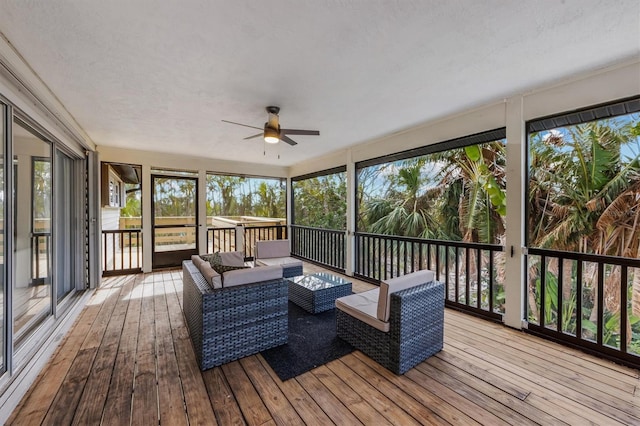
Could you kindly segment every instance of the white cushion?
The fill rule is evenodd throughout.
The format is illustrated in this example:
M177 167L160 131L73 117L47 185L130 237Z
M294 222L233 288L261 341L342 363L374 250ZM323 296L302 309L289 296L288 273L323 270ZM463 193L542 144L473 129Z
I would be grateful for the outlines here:
M283 277L283 270L281 266L278 265L274 266L269 266L258 268L254 268L240 269L224 272L223 277L223 284L224 288L245 284L278 279Z
M336 308L348 314L381 331L385 332L389 332L389 323L379 320L376 316L379 293L379 289L374 289L365 292L353 294L336 299Z
M256 259L255 262L256 266L266 266L279 265L288 267L300 265L301 266L304 264L301 260L290 257L276 257L274 258L260 259Z
M290 255L289 246L289 239L279 240L257 241L255 248L255 258L264 258L287 257Z
M428 270L421 270L406 275L391 279L386 281L382 281L379 288L380 292L377 309L377 318L382 321L388 322L390 315L390 296L391 294L402 290L433 281L435 277L435 272Z
M212 268L209 262L200 259L201 262L197 263L194 262L202 275L208 283L213 289L217 289L222 288L222 279L221 275Z
M206 262L198 255L192 255L191 258L193 265L199 268L199 266L202 262Z

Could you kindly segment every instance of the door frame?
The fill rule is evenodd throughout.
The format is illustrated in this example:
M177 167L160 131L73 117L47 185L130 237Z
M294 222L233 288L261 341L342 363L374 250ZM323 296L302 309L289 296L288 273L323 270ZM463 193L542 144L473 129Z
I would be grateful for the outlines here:
M151 189L150 193L151 199L151 244L152 270L180 266L183 260L188 260L193 255L197 255L199 250L198 222L199 218L198 207L198 194L199 178L196 176L189 176L166 174L151 174ZM195 203L195 220L193 225L186 224L166 225L156 225L155 206L155 182L156 178L164 178L188 180L195 181L194 197ZM169 228L181 228L195 228L195 248L191 249L177 250L161 252L156 252L155 247L155 239L156 229Z

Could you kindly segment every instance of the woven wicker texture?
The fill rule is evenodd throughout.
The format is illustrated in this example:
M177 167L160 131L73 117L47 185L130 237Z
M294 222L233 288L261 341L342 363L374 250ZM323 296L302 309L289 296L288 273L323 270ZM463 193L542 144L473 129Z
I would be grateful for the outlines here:
M288 281L281 279L212 290L191 261L183 261L183 308L195 352L201 369L205 370L286 343L288 336Z
M352 294L352 288L351 283L321 289L313 290L309 289L290 280L289 283L289 300L296 304L308 312L313 314L323 312L327 310L335 308L335 300L340 297Z
M301 275L303 274L303 266L301 265L291 266L287 266L286 264L281 266L283 266L283 276L284 278L288 278Z
M361 351L386 368L397 374L403 374L416 365L442 349L443 345L444 301L444 283L434 281L394 293L390 296L391 302L390 330L386 333L376 329L340 310L336 309L336 319L337 335Z

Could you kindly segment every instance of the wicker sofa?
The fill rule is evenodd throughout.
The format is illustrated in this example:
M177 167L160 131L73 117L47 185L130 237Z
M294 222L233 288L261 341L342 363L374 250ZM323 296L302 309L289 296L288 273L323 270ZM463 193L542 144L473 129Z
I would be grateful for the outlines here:
M219 275L208 273L207 262L203 266L205 276L192 261L183 261L183 306L187 324L200 369L205 370L288 342L288 283L282 276L282 268L278 266L227 271L222 274L221 285L218 285Z
M254 253L254 260L255 266L262 266L281 265L284 271L282 275L286 278L303 275L303 264L301 260L294 258L290 256L289 242L288 238L283 240L274 240L256 241Z
M434 281L434 272L423 270L382 282L379 288L343 297L336 300L336 334L386 368L397 374L403 374L416 365L442 349L443 345L444 301L444 283Z

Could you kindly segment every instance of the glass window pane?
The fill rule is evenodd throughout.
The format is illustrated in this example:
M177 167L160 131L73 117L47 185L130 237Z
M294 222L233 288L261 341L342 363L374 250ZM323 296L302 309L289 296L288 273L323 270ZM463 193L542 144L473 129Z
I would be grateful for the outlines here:
M66 253L75 253L74 240L75 229L74 228L74 200L72 196L78 192L74 191L73 178L74 162L71 158L59 151L56 151L55 174L56 206L56 251L59 255L56 258L56 275L57 301L59 302L62 298L73 290L75 281L72 273L74 265L74 256L63 255Z
M51 291L51 208L52 202L51 145L34 132L16 121L13 126L14 178L15 231L14 252L14 265L15 277L12 296L14 339L17 347L23 342L25 337L47 316L51 313L52 296Z

